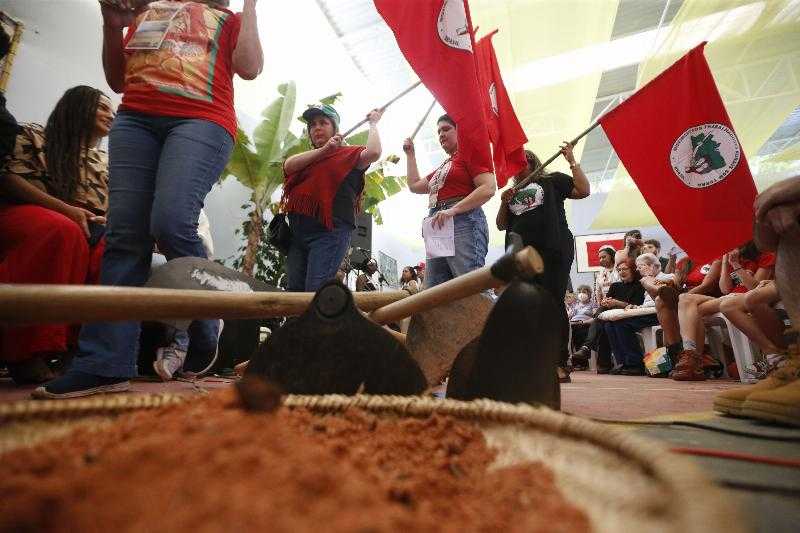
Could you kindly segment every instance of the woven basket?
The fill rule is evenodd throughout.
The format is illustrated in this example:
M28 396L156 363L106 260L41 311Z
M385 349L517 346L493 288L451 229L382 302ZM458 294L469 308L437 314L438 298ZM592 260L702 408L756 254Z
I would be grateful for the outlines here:
M425 417L437 413L475 422L481 427L489 444L499 450L496 467L527 461L541 461L552 470L565 497L587 514L595 531L678 532L715 532L734 533L745 530L732 496L717 488L690 460L670 453L660 444L593 422L547 409L482 400L466 402L409 397L370 396L306 396L290 395L285 398L284 406L303 407L319 413L340 413L353 406L381 416L406 417ZM22 401L0 405L0 453L64 435L76 427L101 427L112 423L115 415L137 409L156 408L188 401L192 396L163 394L159 395L122 395L53 402Z

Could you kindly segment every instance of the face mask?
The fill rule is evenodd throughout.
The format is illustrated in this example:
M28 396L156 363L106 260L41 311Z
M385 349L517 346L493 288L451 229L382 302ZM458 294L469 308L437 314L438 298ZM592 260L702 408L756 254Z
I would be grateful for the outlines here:
M583 303L586 303L589 299L589 295L584 293L580 293L578 296L578 300Z

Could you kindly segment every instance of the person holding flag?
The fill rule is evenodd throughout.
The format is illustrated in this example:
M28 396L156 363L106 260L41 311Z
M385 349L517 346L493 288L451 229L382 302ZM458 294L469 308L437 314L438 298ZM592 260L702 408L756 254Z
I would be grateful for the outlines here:
M590 183L574 157L572 145L566 141L560 151L570 164L572 177L559 172L545 173L541 169L527 185L518 190L511 186L502 193L496 223L498 230L507 230L506 243L508 247L508 232L513 232L521 236L524 245L534 246L540 253L544 262L544 271L541 282L544 288L550 292L556 302L562 301L568 285L570 272L574 256L574 239L567 222L564 206L565 199L583 199L590 195ZM517 174L514 180L517 184L541 167L541 162L533 152L526 150L527 167ZM560 363L558 368L559 378L562 382L570 381L566 363L569 357L568 338L563 338ZM569 322L564 309L563 320Z
M457 125L446 113L437 120L439 143L449 156L435 171L422 178L418 169L413 141L408 137L402 146L407 158L407 179L410 192L429 195L429 212L433 226L441 228L449 218L454 220L454 255L449 257L429 257L426 264L425 287L432 287L471 271L483 267L488 249L488 225L482 207L496 192L496 181L491 164L477 165L460 155Z
M377 126L383 111L375 108L368 114L369 132L366 146L343 146L343 136L339 133L340 116L331 105L319 104L308 108L301 117L307 124L309 139L314 149L289 157L284 164L285 181L282 205L288 215L292 236L287 261L288 290L314 292L327 280L334 278L350 244L350 238L355 225L355 214L364 186L364 175L369 165L380 158L381 146Z

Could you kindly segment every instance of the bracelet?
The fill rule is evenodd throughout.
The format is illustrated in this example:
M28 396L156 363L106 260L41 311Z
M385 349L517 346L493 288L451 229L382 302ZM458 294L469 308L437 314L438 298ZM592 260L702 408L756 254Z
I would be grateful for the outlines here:
M580 164L576 162L572 163L570 163L570 168L573 169L581 166L580 165Z

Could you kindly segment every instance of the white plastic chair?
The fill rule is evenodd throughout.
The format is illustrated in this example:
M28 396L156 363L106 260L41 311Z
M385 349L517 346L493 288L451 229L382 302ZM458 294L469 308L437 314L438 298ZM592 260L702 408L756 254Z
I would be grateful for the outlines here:
M750 381L745 376L745 369L754 364L755 360L755 354L759 351L750 341L750 339L721 313L718 313L704 318L705 327L719 327L726 330L728 334L739 374L741 382L746 383ZM721 346L715 347L716 342L712 344L713 333L708 337L713 351L720 350L716 354L723 361Z

